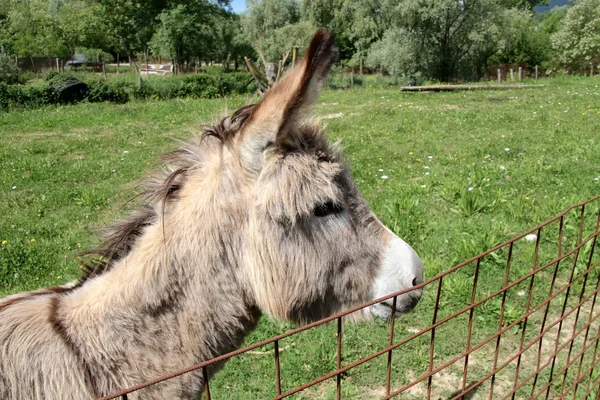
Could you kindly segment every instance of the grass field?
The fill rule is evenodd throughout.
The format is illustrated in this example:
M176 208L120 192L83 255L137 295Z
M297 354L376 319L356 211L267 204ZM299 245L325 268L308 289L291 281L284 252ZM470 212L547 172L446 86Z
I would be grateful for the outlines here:
M314 112L322 119L332 140L341 140L355 178L368 203L381 220L414 247L424 261L426 279L552 217L567 207L600 194L600 78L570 78L548 80L543 88L519 90L440 93L401 93L396 89L357 88L352 90L325 90ZM175 147L173 139L184 139L198 134L202 125L216 119L225 106L232 110L246 102L243 98L223 100L176 100L161 102L134 102L123 105L89 104L0 114L0 295L73 281L80 272L74 254L97 243L92 227L104 225L125 212L123 206L134 193L133 182L149 174L159 155ZM335 369L335 326L325 326L282 343L282 385L288 389ZM274 394L272 354L265 349L264 353L251 354L232 361L213 380L211 389L216 398L261 398ZM351 362L387 345L389 326L385 321L347 326L344 332L344 362ZM375 397L385 380L385 357L379 358L344 377L344 395L359 398ZM405 348L395 358L393 378L397 384L427 367L429 344L425 337ZM402 318L395 327L399 335L429 325L434 292L428 291L414 313ZM455 352L463 327L449 324L439 331L436 359ZM470 295L471 278L466 273L449 282L451 297L443 304L445 314L460 304L466 292ZM293 326L265 318L247 340L248 344L285 331ZM501 261L482 266L481 292L491 291L504 267ZM482 332L497 330L498 312L493 303L480 317ZM329 398L334 394L335 384L327 384L303 396ZM531 263L513 267L517 272L531 269Z

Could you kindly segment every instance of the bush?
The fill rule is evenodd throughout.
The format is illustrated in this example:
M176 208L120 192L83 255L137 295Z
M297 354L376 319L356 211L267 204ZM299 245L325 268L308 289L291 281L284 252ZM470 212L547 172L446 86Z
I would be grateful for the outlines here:
M243 72L221 73L204 73L163 77L148 77L143 80L143 84L140 89L130 75L115 76L108 80L98 79L97 75L76 73L62 73L55 71L50 71L43 75L43 80L25 85L8 85L0 82L0 110L22 107L30 108L53 104L75 103L84 100L91 102L103 102L126 103L130 98L143 99L158 99L189 98L208 99L241 94L253 93L256 89L256 85L250 73Z
M8 85L4 83L0 83L0 109L5 111L11 108L18 108L22 107L29 108L38 108L55 102L55 98L52 92L45 83L40 83L28 85Z
M0 82L11 84L17 82L19 77L19 69L17 65L13 59L9 56L5 54L0 54Z
M90 102L107 102L105 101L121 104L125 103L129 101L129 96L127 90L127 84L120 82L113 82L102 80L97 80L99 81L91 82L88 86L88 91L85 98Z

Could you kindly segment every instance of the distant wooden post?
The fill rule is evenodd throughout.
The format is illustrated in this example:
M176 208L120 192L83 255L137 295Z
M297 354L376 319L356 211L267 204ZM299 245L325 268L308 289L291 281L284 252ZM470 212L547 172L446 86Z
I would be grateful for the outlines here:
M360 58L359 71L360 76L363 76L363 60L364 59Z
M519 67L518 72L518 80L521 81L522 79L522 67Z
M352 67L350 79L351 84L351 88L355 87L354 86L354 71Z
M107 79L107 73L106 69L105 62L102 62L102 69L105 79Z
M30 60L32 67L33 72L36 73L35 63L32 56L28 57L30 58Z
M293 46L292 51L292 67L295 66L296 60L297 60L297 56L298 46Z
M60 71L64 73L64 60L60 60Z
M594 66L592 62L590 65L590 76L593 76L594 74Z
M513 68L510 68L510 77L511 81L514 81Z
M61 72L60 71L60 62L58 56L56 59L56 63L57 71Z
M538 65L536 65L535 68L535 79L537 82L538 78Z
M501 83L502 82L502 78L501 71L500 69L497 69L497 77L498 83Z

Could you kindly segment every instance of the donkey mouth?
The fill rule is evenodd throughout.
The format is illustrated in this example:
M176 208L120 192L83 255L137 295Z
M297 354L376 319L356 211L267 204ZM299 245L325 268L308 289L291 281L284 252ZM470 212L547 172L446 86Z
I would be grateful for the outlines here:
M420 299L411 297L405 301L399 301L394 310L393 305L386 302L381 302L378 304L390 310L390 312L394 312L402 314L411 312L416 306Z

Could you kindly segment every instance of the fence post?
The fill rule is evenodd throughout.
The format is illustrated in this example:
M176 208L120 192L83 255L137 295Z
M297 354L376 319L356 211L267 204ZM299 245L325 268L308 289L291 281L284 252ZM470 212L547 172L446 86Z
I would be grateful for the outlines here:
M498 83L501 83L502 81L501 70L499 69L497 69L497 77Z
M535 68L535 79L537 82L538 78L538 65L536 65Z
M519 67L518 74L518 80L521 81L522 79L522 67Z
M292 67L294 67L296 62L297 56L298 46L293 46L292 51Z
M102 62L102 69L105 79L107 79L107 74L106 69L105 62Z
M594 74L594 65L595 64L591 63L590 68L590 76L593 76Z
M511 81L514 81L513 68L510 68L510 77Z
M56 63L57 71L61 72L60 71L60 62L58 56L56 59Z
M360 76L362 77L363 75L363 60L364 59L360 58L359 71Z
M352 67L350 79L351 83L351 88L355 87L354 86L354 71Z

